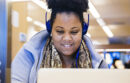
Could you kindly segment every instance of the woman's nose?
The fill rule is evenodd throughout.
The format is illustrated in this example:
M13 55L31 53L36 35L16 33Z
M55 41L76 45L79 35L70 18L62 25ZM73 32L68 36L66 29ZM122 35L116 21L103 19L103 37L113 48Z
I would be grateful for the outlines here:
M72 40L72 36L68 33L66 33L65 35L64 33L63 40L66 41L71 41Z

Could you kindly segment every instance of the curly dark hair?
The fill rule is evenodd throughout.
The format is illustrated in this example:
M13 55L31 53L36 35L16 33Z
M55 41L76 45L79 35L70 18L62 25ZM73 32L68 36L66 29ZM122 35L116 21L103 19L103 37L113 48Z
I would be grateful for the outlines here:
M83 26L84 19L83 18L83 12L86 12L87 11L89 7L88 6L88 0L46 0L47 4L48 4L48 8L52 10L50 21L52 27L53 25L54 19L56 18L56 14L59 13L65 12L68 13L72 12L78 16Z

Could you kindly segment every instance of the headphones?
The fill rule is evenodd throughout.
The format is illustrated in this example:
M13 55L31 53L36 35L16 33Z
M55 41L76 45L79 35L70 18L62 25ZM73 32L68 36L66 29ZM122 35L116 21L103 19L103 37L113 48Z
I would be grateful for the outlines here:
M84 22L83 24L82 35L85 35L87 33L89 25L89 13L88 16L88 23ZM50 20L47 21L47 13L46 11L45 19L46 23L46 27L49 34L51 34L52 26L51 28Z

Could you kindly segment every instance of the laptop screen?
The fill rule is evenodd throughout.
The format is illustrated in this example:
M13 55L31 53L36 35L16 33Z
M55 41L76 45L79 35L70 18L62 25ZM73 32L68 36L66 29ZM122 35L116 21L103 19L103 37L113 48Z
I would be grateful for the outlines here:
M41 68L38 73L38 76L37 83L130 83L130 78L129 80L130 74L130 70L110 70L104 69L106 70L102 69L99 70L95 69L47 69Z

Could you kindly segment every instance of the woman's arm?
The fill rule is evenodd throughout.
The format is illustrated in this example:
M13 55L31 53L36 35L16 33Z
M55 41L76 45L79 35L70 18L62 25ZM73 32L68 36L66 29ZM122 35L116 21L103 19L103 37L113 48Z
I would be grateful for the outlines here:
M107 68L105 69L109 68L108 65L104 59L103 59L100 64L99 67L100 68L105 68L103 69Z
M12 63L11 70L11 83L29 83L30 72L33 64L34 62L34 60L31 53L28 51L23 48L25 47L23 47L16 56Z

